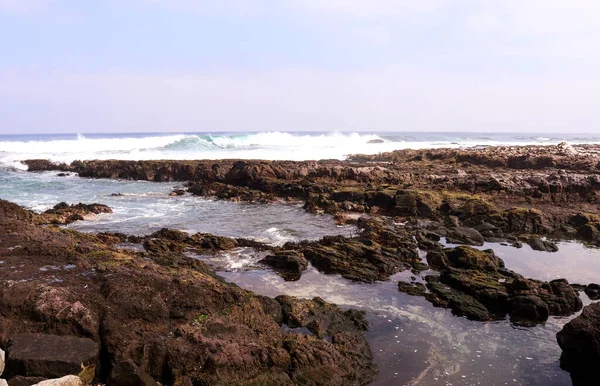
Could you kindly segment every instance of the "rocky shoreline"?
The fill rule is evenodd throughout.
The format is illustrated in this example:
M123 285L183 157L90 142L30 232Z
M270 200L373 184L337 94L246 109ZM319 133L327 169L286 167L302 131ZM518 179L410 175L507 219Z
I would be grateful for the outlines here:
M8 350L8 375L54 377L46 374L12 373L10 347L27 334L85 338L97 345L95 381L119 385L133 372L169 385L204 384L368 384L377 376L372 355L363 334L367 326L362 313L340 309L319 299L303 300L282 296L270 300L222 281L202 262L189 256L247 247L267 251L262 263L271 267L286 280L298 280L309 263L322 272L365 283L386 280L398 271L429 272L424 282L399 283L399 291L426 298L435 306L450 308L454 314L483 322L508 318L517 326L532 326L545 322L551 316L570 316L584 307L578 293L585 292L593 300L599 296L597 283L570 283L563 279L546 282L530 279L506 268L494 251L474 249L488 241L554 253L557 240L577 240L600 247L600 146L555 146L497 147L478 149L403 150L372 156L352 156L346 161L113 161L82 161L57 165L45 160L24 160L30 172L54 170L82 177L185 182L185 191L173 192L244 202L304 201L307 212L332 214L338 223L355 223L359 231L352 237L332 236L275 247L244 239L232 239L206 234L191 235L168 228L145 237L111 234L87 235L57 226L111 210L100 205L60 205L40 215L6 202L0 202L0 246L5 266L21 267L5 275L0 293L0 346ZM558 335L563 352L562 366L572 373L574 383L583 385L593 374L593 368L577 365L579 356L594 358L600 355L596 344L582 354L572 342L582 338L580 333L600 312L594 305L588 307ZM61 283L50 283L41 267L69 266ZM139 253L117 247L124 241L143 245ZM597 328L585 333L588 340L600 339ZM418 250L426 252L426 260L421 259ZM444 241L462 246L447 247Z

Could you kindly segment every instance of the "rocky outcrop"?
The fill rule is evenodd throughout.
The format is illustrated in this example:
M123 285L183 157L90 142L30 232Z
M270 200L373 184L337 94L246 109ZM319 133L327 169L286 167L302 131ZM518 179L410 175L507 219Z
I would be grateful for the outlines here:
M0 216L0 246L6 266L19 265L19 270L4 271L0 291L0 347L9 349L7 374L29 376L37 373L49 378L79 373L82 381L90 375L78 362L97 360L94 382L104 383L110 380L138 381L180 385L201 384L221 385L238 384L330 384L367 385L375 378L376 370L368 345L363 335L366 323L359 313L341 310L320 300L270 299L242 289L219 278L203 262L186 255L188 249L209 252L241 245L261 245L250 241L222 238L205 234L193 235L166 229L138 241L148 241L149 250L141 252L117 249L112 246L129 237L116 234L94 235L36 225L29 212L0 201L0 208L7 216ZM69 269L45 270L40 267L69 265ZM54 344L28 344L34 342L56 340ZM58 350L65 347L73 348L66 351Z
M503 319L508 314L514 324L529 326L545 322L550 315L570 315L582 309L582 302L577 293L565 279L555 280L548 283L524 278L513 272L505 269L503 261L491 250L481 251L466 246L449 249L430 251L426 257L431 266L441 271L440 276L426 276L427 286L431 293L424 294L434 305L451 308L455 314L476 320L490 320Z
M65 225L88 218L92 216L104 213L112 213L112 209L105 205L96 203L92 204L84 204L82 203L70 205L64 202L61 202L51 209L46 211L37 217L36 222L42 224L46 224Z
M274 255L269 255L262 259L260 262L272 267L286 280L293 281L300 279L302 273L308 266L308 261L301 252L284 250L276 252Z
M343 277L351 280L369 282L380 280L387 280L389 276L407 269L421 270L425 268L417 253L417 244L410 233L400 226L376 218L370 220L360 219L358 225L361 230L359 235L351 238L342 236L327 236L317 241L305 241L298 243L287 243L283 248L288 250L293 249L299 251L317 269L328 274L339 274Z
M596 383L598 379L598 370L597 366L600 361L600 303L593 303L583 309L582 314L565 325L561 331L557 334L558 343L563 351L561 358L561 368L570 372L574 385L591 385Z

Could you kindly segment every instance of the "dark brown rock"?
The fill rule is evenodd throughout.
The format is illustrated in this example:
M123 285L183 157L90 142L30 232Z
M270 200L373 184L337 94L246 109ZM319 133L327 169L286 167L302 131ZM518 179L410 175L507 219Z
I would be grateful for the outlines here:
M282 274L282 277L287 280L293 281L299 279L302 273L308 266L308 261L301 252L293 251L284 251L278 251L275 255L269 255L260 261L262 263L270 266Z
M563 351L561 357L561 368L570 372L574 385L591 385L596 383L598 379L598 371L597 366L600 361L600 303L594 303L585 307L581 315L566 324L563 328L557 335L558 343Z
M8 358L7 367L10 377L19 375L30 377L58 378L68 375L76 375L80 373L82 364L89 365L94 364L98 361L99 349L98 345L90 339L80 338L72 336L58 336L42 334L17 334L12 336L11 343L7 353Z
M147 374L141 371L137 365L131 360L127 360L120 362L114 366L110 374L108 385L111 386L156 386L159 384Z

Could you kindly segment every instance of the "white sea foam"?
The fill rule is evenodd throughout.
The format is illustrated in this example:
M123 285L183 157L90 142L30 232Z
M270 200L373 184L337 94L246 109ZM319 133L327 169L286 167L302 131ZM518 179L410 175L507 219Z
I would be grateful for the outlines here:
M369 133L308 133L261 132L257 133L212 134L173 134L91 135L87 136L80 134L71 138L59 137L44 139L33 137L0 137L0 164L18 166L18 160L41 158L61 162L71 162L75 160L100 159L144 160L153 159L222 159L226 158L247 159L296 160L327 159L343 159L350 154L373 154L407 148L415 149L444 147L451 148L477 146L540 144L557 144L569 138L559 137L553 138L536 136L484 135L474 136L468 135L423 133L380 135ZM590 142L584 137L579 142Z

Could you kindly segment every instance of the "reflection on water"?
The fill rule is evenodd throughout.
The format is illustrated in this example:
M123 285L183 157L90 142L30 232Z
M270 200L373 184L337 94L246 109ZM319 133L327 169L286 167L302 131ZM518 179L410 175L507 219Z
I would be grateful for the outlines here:
M556 252L552 253L533 250L527 243L520 249L498 243L487 243L478 249L493 249L496 255L503 259L507 268L516 272L526 277L546 281L562 278L566 279L571 283L583 284L600 283L600 249L593 247L588 247L580 243L564 241L556 243L560 249ZM455 245L445 244L449 246Z
M473 321L453 316L448 309L435 308L422 297L414 297L397 291L397 281L406 279L407 272L396 274L389 281L373 284L354 283L335 275L323 275L311 266L297 282L286 282L271 270L255 270L257 256L243 256L243 252L237 251L240 259L249 263L254 269L245 269L238 264L227 266L222 258L212 258L207 261L213 264L217 261L222 270L218 273L229 281L260 294L273 297L282 294L308 298L319 296L327 301L346 307L352 307L367 311L371 326L367 336L381 373L374 385L571 385L570 376L559 368L560 349L556 342L555 335L570 318L552 317L545 325L532 328L518 328L511 325L508 320L486 323ZM515 250L515 254L523 253L523 259L528 254L523 250ZM582 293L585 305L591 301Z

